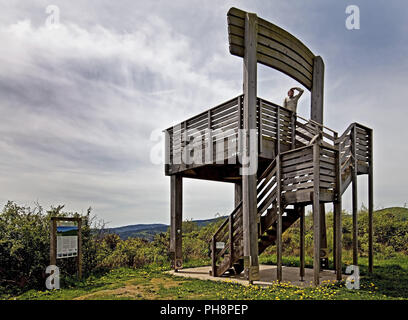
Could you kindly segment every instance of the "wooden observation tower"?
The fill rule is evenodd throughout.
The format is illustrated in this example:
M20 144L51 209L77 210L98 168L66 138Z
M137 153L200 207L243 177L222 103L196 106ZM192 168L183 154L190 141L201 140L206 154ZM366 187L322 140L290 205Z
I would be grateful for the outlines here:
M373 270L373 192L372 129L357 123L352 123L341 135L323 125L324 62L320 56L316 56L300 41L288 32L256 15L232 7L227 14L230 53L243 58L243 94L184 121L166 130L166 157L165 174L171 177L171 217L170 248L173 266L176 270L182 268L182 178L190 178L235 183L235 208L212 237L212 275L216 277L244 271L248 281L259 280L259 266L258 257L268 246L277 245L277 280L282 281L282 233L300 219L300 279L304 277L305 242L305 205L313 205L314 284L319 285L319 271L327 265L327 250L325 203L333 203L334 221L333 256L337 279L341 280L342 260L342 195L351 183L352 187L353 241L353 264L358 265L357 184L357 175L368 175L369 229L369 272ZM281 106L257 97L257 62L285 73L311 91L311 108L310 119L303 118Z

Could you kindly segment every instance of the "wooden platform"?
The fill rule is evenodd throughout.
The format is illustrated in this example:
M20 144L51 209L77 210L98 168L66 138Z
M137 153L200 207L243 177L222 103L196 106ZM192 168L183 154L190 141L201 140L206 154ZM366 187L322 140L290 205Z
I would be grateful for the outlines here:
M208 274L211 269L211 266L203 266L205 267L190 268L179 270L178 272L170 271L167 273L177 276L193 278L202 280L206 280L230 282L235 282L244 285L248 285L248 280L244 278L243 274L233 276L213 277ZM301 287L310 287L313 283L313 269L306 268L304 281L300 281L299 276L299 268L295 267L289 267L283 266L283 282L292 284L293 285ZM254 285L269 286L276 280L277 273L275 265L260 265L260 281L254 281ZM329 270L320 272L320 282L329 280L333 281L337 280L334 271L327 271ZM343 275L343 279L347 276Z

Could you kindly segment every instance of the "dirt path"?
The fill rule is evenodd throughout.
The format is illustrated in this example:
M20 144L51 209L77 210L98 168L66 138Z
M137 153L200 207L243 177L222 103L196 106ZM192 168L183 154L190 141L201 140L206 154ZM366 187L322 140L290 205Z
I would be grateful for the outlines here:
M113 289L106 289L94 292L84 295L78 297L73 300L83 300L106 299L116 299L120 298L127 299L172 299L171 296L161 294L161 289L167 289L178 286L181 282L172 279L166 278L152 278L149 282L141 283L137 280L130 280L125 282L121 287Z

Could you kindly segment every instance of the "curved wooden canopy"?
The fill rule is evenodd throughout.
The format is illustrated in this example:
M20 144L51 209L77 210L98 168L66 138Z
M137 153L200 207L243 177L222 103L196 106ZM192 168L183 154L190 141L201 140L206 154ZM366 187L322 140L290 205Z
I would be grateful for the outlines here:
M265 20L258 17L257 50L257 61L265 65L281 71L299 82L311 91L313 81L313 69L315 56L300 40L281 28ZM236 8L231 8L227 15L228 23L229 45L230 53L237 56L244 57L245 47L244 49L245 37L245 18L246 12Z

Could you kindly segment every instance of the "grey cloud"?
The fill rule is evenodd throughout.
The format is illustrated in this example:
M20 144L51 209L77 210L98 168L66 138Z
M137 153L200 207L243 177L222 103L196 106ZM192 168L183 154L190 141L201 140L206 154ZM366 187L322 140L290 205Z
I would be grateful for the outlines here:
M63 203L73 210L85 209L91 204L97 214L116 225L128 223L168 222L169 183L162 166L150 163L150 150L154 142L149 140L152 130L166 128L237 95L242 92L242 60L229 54L227 45L226 12L231 5L257 13L294 33L326 60L325 122L340 132L353 120L375 127L375 158L376 204L397 205L406 201L402 188L394 188L393 184L404 185L405 175L395 176L394 171L406 172L402 159L406 156L406 148L394 149L390 143L395 137L408 138L404 130L404 115L403 97L407 67L404 19L408 11L400 1L369 5L356 0L362 11L362 28L359 33L352 33L344 28L345 2L310 1L271 2L259 1L172 1L125 1L115 2L104 0L96 3L91 1L54 1L61 9L61 27L54 31L44 27L46 1L6 1L0 14L0 112L2 116L0 131L0 200L3 204L8 198L27 204L38 199L45 205ZM232 209L232 185L198 181L185 181L185 216L195 218L213 217L216 212L225 214ZM287 89L295 84L292 79L259 65L259 95L280 104ZM308 117L310 100L307 93L298 107L301 114Z

